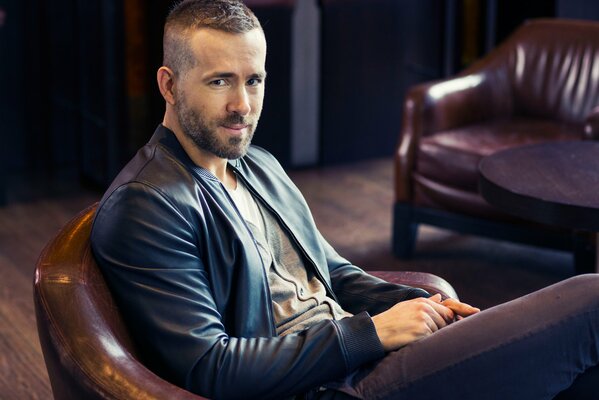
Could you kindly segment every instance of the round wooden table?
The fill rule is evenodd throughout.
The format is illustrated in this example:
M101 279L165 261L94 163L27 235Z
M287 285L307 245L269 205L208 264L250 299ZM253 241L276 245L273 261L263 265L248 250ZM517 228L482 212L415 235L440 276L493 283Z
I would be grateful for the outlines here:
M506 212L522 218L560 227L592 232L599 232L599 142L587 141L569 141L567 142L554 142L530 145L500 151L482 159L479 165L480 177L479 186L482 197L492 205Z

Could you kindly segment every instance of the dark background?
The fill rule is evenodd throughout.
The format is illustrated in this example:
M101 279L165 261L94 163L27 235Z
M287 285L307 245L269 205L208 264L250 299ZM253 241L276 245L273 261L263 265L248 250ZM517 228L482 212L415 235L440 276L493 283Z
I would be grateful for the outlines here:
M161 63L161 39L163 22L172 0L9 0L0 2L1 131L0 201L19 201L16 188L70 179L103 190L139 146L146 141L162 118L164 105L155 84L155 72ZM291 154L291 42L294 35L302 35L302 24L291 24L299 1L312 1L319 9L320 33L317 50L320 55L319 123L316 165L326 165L391 156L399 135L402 101L407 88L417 83L441 78L454 74L491 49L527 18L542 17L599 19L599 2L592 0L282 0L247 0L264 26L269 46L267 65L269 76L263 116L254 142L267 148L288 168L306 166L293 164Z

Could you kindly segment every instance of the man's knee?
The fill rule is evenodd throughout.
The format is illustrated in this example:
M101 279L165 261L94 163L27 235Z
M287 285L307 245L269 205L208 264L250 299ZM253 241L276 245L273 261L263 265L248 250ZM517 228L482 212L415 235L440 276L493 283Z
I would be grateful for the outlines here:
M599 274L586 274L573 277L563 281L555 285L555 294L559 300L562 296L569 300L573 300L581 306L589 309L599 309Z
M599 274L594 273L588 274L578 275L574 277L561 281L564 285L568 286L569 289L581 294L583 293L587 294L592 297L599 297Z

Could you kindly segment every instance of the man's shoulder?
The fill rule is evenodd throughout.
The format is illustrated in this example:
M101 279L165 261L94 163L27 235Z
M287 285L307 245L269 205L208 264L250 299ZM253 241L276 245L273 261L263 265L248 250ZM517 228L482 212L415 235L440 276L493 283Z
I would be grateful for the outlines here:
M283 169L281 165L274 155L273 155L267 150L259 146L255 145L251 145L244 159L248 164L254 164L259 167L265 169L274 169L282 171Z
M261 146L255 145L254 146L253 144L249 146L248 151L246 157L254 158L258 158L267 160L270 162L277 162L276 158L267 150Z
M141 148L116 177L106 192L101 203L108 198L118 193L135 192L141 191L150 192L169 198L179 198L183 192L192 191L196 184L193 175L185 165L159 143L150 143Z

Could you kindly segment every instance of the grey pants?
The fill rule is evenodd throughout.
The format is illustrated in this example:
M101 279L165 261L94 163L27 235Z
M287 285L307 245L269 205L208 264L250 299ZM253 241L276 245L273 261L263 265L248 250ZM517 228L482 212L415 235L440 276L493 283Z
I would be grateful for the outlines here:
M526 400L551 399L567 389L560 398L599 398L599 367L591 368L599 364L599 274L591 274L574 277L523 297L489 309L444 328L428 337L389 354L380 361L357 370L338 385L339 392L329 391L322 393L322 398L402 399L410 400L429 399L461 399L492 400L521 399Z

